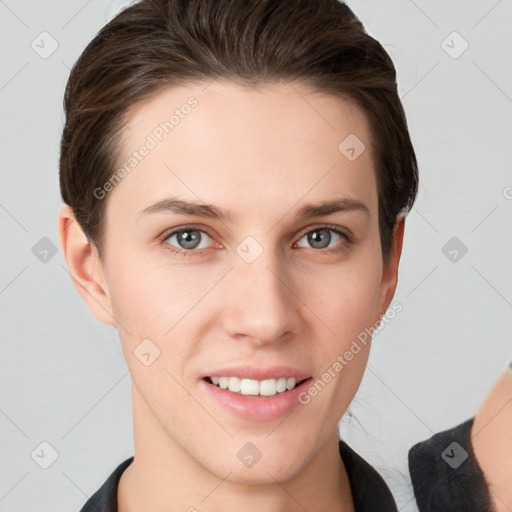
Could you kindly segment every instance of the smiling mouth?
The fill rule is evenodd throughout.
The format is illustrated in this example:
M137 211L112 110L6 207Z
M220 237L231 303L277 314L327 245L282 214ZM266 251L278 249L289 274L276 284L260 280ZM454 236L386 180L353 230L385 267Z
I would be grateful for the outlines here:
M240 395L248 396L269 397L285 393L297 387L313 377L299 380L293 377L289 378L283 377L258 381L254 379L249 379L234 377L205 377L203 380L221 389Z

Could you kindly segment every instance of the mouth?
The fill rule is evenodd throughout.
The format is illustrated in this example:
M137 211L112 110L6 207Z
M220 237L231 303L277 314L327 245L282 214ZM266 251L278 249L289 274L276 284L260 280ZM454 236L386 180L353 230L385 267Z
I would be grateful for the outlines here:
M203 376L200 381L208 399L212 400L219 406L233 415L247 421L270 421L279 419L287 415L304 403L300 400L300 396L305 392L313 378L308 372L286 367L264 370L248 370L242 366L238 371L238 375L245 373L245 377L233 376L236 370L234 368L216 371L217 375ZM258 380L248 377L257 377L264 378L264 380ZM267 378L274 374L275 378Z
M293 377L280 377L262 380L223 376L224 377L204 377L203 380L209 384L233 393L244 396L253 396L262 398L266 397L270 397L283 394L296 388L304 382L313 379L310 377L301 379Z

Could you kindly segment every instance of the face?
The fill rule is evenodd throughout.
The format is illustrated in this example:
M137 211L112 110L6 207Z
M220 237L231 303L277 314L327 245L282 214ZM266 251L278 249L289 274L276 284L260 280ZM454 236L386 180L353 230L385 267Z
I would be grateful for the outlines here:
M362 378L370 345L360 343L357 353L353 343L366 328L374 327L389 305L396 284L383 266L378 226L378 198L369 128L362 112L353 104L306 89L304 85L272 84L255 91L220 82L167 89L134 110L123 136L124 164L137 152L137 162L107 194L105 258L101 265L106 308L113 314L133 383L135 432L161 445L162 453L183 454L204 470L237 482L273 482L272 478L289 479L317 456L334 433ZM306 381L293 390L276 393L271 382L260 386L274 396L249 396L216 387L204 377L241 377L280 382L295 375ZM186 202L211 206L193 210ZM175 111L171 130L165 123ZM236 389L237 378L227 382ZM332 207L314 208L330 202Z

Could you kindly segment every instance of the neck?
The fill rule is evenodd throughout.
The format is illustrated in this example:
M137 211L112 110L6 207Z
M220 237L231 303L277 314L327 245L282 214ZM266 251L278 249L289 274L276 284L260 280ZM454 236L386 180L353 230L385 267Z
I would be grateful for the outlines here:
M134 439L135 449L134 460L122 474L118 489L118 512L133 512L141 509L147 512L169 512L180 511L195 512L206 509L210 512L232 512L257 508L266 512L300 512L307 511L354 512L352 497L347 473L339 453L337 428L314 456L308 462L301 458L300 450L289 455L297 458L296 464L299 470L290 477L280 479L275 470L262 472L268 476L264 482L249 483L245 480L237 479L237 470L219 474L214 473L185 451L182 445L162 429L137 391L132 384L132 392L134 416ZM265 462L263 457L257 464Z

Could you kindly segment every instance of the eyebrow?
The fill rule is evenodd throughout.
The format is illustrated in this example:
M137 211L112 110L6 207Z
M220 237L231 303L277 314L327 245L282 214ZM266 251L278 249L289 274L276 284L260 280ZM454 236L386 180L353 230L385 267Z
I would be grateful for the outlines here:
M213 205L182 200L175 197L170 197L158 201L146 207L138 212L138 217L156 213L172 213L190 215L198 217L217 219L225 222L236 223L237 217L232 212L226 211ZM296 215L297 219L302 220L319 216L327 216L339 212L359 211L368 217L370 216L370 210L364 203L354 198L343 197L333 200L303 205L298 211Z

